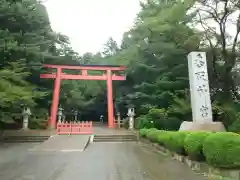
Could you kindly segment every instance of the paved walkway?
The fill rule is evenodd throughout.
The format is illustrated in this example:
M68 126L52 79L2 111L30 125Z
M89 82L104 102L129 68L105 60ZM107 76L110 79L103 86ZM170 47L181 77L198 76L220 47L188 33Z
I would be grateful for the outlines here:
M88 143L90 136L88 135L55 135L51 137L46 141L28 150L31 151L69 151L73 152L74 151L83 152L85 148Z
M205 180L203 176L196 174L186 166L176 161L174 161L169 158L162 156L143 146L139 143L123 143L119 144L109 143L98 143L94 144L90 144L84 152L71 152L67 151L63 152L57 151L58 152L48 151L27 151L27 149L31 149L30 144L18 145L11 145L11 147L6 147L0 148L0 177L4 180L79 180L77 179L86 180Z

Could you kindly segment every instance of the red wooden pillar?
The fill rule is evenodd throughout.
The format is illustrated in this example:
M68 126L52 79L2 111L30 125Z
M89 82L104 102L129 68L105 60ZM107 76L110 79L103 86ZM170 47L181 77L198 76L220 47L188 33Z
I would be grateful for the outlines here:
M114 128L114 119L113 104L113 95L112 90L113 92L112 87L112 74L111 70L107 70L107 91L108 107L108 127L110 128Z
M58 107L59 101L60 90L61 78L60 76L62 72L62 68L57 68L56 78L55 81L54 86L53 97L51 109L51 117L49 121L49 128L53 129L56 128L56 119Z

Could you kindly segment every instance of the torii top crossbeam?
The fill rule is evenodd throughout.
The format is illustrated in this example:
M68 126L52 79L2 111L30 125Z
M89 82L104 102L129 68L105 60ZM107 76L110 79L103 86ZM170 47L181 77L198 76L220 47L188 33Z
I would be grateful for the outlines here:
M63 65L47 64L43 64L43 67L48 68L60 68L65 69L82 70L106 70L121 71L126 69L126 67L125 66L109 65L87 65L83 64L75 65Z
M108 125L111 129L112 128L114 127L114 117L113 108L112 85L112 81L115 80L121 81L126 79L126 76L122 75L116 75L112 72L115 71L124 71L126 68L123 66L101 65L60 65L44 64L43 67L48 68L57 69L57 72L48 74L40 74L40 78L53 79L55 79L55 82L53 96L51 111L51 116L49 119L49 125L52 129L56 127L56 117L58 105L60 89L61 80L106 80L107 84L108 100ZM81 71L78 75L73 74L68 74L63 72L64 69L69 70L77 70ZM91 71L95 70L96 71L103 71L105 72L101 75L89 75L88 73L89 69Z
M122 71L126 69L124 66L119 66L101 65L81 65L77 66L61 65L56 65L44 64L43 67L47 68L51 68L56 69L59 71L60 69L61 73L60 74L61 79L83 80L107 80L107 78L106 74L100 75L88 75L87 71L89 70L104 71ZM61 71L63 69L74 70L80 70L82 71L81 75L76 75L66 74ZM40 78L46 78L55 79L57 75L57 73L54 73L50 74L42 74L41 73ZM113 74L112 76L112 80L124 80L127 78L124 76L117 76Z

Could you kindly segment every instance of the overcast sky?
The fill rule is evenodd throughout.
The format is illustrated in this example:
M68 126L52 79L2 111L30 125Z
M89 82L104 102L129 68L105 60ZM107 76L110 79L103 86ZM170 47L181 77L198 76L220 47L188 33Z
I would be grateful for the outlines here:
M52 27L55 31L60 32L70 37L71 42L74 49L81 54L88 52L95 52L99 51L110 36L111 36L119 43L121 42L122 34L130 28L137 14L140 9L139 4L139 0L49 0L44 3L47 8Z

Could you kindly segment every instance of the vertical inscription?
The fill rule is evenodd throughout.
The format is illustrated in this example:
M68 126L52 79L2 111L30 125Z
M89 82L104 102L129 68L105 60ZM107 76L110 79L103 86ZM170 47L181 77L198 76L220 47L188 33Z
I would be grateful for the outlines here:
M193 116L193 121L203 122L208 121L212 121L212 111L210 97L209 87L208 76L206 58L206 54L203 52L193 52L188 55L189 66L189 77L190 81L191 97L191 101Z

